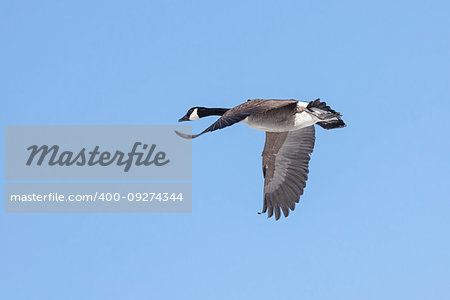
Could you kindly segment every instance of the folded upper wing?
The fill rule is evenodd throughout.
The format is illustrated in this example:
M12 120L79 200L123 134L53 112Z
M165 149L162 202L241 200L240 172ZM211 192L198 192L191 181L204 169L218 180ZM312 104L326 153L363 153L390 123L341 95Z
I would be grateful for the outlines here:
M232 125L243 120L250 115L262 113L266 112L270 110L279 108L284 107L288 105L297 105L298 101L296 100L270 100L256 99L254 100L250 100L244 103L229 110L214 123L199 134L193 135L186 134L175 131L177 135L184 138L191 139L195 138L207 132L210 132L227 127Z

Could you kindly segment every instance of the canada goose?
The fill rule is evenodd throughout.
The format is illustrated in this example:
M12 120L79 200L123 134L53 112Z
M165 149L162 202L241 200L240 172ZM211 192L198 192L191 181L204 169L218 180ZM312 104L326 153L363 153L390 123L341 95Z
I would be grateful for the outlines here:
M203 117L214 115L221 116L217 121L200 133L195 135L185 134L175 131L180 137L191 139L195 138L205 133L210 132L230 126L238 122L242 122L255 129L266 131L266 140L262 154L264 182L264 199L262 213L268 212L268 219L275 213L275 219L279 220L282 211L286 218L289 214L289 209L293 211L303 193L308 175L308 165L315 141L315 134L314 123L326 129L341 128L347 126L341 118L341 114L333 110L319 99L309 102L303 102L296 100L255 99L250 100L231 109L196 107L189 109L185 116L181 118L178 122L196 120Z

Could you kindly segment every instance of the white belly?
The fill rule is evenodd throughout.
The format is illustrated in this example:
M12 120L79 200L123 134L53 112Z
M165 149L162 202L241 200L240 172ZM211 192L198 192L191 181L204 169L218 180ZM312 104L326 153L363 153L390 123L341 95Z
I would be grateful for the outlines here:
M300 112L295 115L295 117L289 120L278 122L267 120L254 120L251 116L244 119L242 122L252 128L259 130L273 132L283 132L296 130L313 125L314 124L319 121L319 119L307 112Z

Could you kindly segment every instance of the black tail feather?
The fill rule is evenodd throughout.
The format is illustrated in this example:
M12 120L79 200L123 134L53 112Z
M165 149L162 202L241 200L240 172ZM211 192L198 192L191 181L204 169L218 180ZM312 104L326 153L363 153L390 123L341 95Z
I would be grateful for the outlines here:
M313 108L317 108L325 111L330 113L334 113L336 112L327 105L326 102L322 102L321 103L320 98L317 99L308 103L307 108L309 109Z
M316 123L318 125L325 129L329 129L342 128L347 126L344 122L344 121L339 118L335 120L324 121Z
M329 129L342 128L347 126L341 118L341 115L327 105L326 102L321 102L320 99L316 99L316 100L309 102L307 106L307 109L314 111L321 110L324 114L329 113L326 115L330 114L330 119L316 123L318 125L325 129ZM315 108L316 110L313 109ZM333 114L334 116L331 115Z

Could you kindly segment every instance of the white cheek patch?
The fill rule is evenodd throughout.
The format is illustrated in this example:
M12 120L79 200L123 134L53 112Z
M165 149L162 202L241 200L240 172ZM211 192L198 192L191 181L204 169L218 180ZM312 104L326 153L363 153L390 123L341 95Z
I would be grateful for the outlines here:
M197 108L195 108L189 117L189 120L193 121L194 120L198 120L199 118L197 111Z

